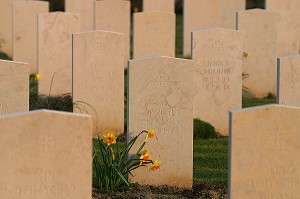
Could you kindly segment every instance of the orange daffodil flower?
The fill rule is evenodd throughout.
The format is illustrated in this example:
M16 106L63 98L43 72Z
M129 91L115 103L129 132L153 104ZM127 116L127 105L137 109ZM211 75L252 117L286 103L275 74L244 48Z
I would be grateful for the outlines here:
M142 163L150 160L150 153L149 155L148 150L146 150L145 153L140 156L140 162L141 160L140 165L142 165Z
M149 131L146 136L145 140L146 142L149 137L151 139L155 137L155 133L154 129L153 129Z
M153 164L151 168L149 168L153 171L155 171L159 169L160 167L160 163L157 159Z
M115 144L116 142L117 137L111 132L108 133L102 136L104 137L103 142L107 144L109 147L111 144Z

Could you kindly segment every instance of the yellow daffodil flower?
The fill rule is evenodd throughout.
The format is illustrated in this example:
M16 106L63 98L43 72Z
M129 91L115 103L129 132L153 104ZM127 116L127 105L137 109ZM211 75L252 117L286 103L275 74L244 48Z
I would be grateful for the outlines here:
M109 147L111 144L115 144L116 142L117 137L111 132L108 133L102 136L104 137L103 142L107 144Z
M39 74L36 74L35 79L36 81L40 81L41 78Z
M142 163L150 160L150 153L149 155L148 150L146 150L145 153L140 156L140 162L141 160L140 165L142 165Z
M147 141L148 137L151 139L155 137L155 133L154 129L153 129L149 131L146 136L145 141Z
M159 169L160 167L160 163L157 159L153 164L151 168L149 168L153 171L155 171Z
M251 54L248 52L244 52L244 54L245 58L250 59L251 58Z
M139 12L139 8L138 7L134 7L133 10L134 13Z

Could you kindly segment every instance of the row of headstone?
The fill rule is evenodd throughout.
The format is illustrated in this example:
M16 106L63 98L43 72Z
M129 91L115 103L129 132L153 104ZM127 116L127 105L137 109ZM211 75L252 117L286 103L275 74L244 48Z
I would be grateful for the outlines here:
M157 58L138 59L130 61L129 68L129 132L134 133L129 135L129 139L137 133L145 129L156 128L158 140L147 143L150 148L154 149L153 156L161 158L164 163L165 170L159 170L160 174L164 178L154 178L154 174L147 171L143 171L143 175L137 175L132 180L154 185L165 184L186 187L191 187L192 183L192 129L193 107L193 87L193 73L194 75L194 82L199 81L195 72L199 72L204 90L203 98L207 96L209 105L213 106L212 102L219 106L218 110L229 105L224 102L224 97L230 99L232 92L241 91L241 83L235 84L237 82L241 82L241 66L242 42L238 43L242 38L240 32L220 29L212 29L214 30L199 31L193 32L193 57L194 61L163 57ZM95 92L100 92L94 86L93 82L99 83L101 88L101 93L105 89L109 90L103 93L104 97L99 95L97 101L108 96L112 98L117 97L116 93L111 94L113 89L117 90L121 88L119 84L115 87L108 87L105 83L112 83L111 79L112 73L109 69L103 66L110 65L112 57L107 57L108 59L100 63L96 58L101 54L108 56L113 56L113 61L120 64L119 67L123 61L120 57L124 57L124 52L122 46L124 46L124 40L123 35L115 33L91 32L90 33L74 34L73 47L73 82L77 81L76 77L82 78L79 82L86 85L88 83L92 84L87 86L73 84L73 96L79 101L81 101L81 94L85 96L84 102L95 99L89 99L88 94ZM238 132L245 132L244 128L239 128L239 125L244 125L249 128L254 125L258 117L269 119L272 115L275 119L268 121L263 120L256 126L268 134L258 133L253 136L266 136L266 139L271 136L275 137L265 144L266 156L273 158L274 163L279 169L282 165L278 165L279 160L287 156L286 154L290 149L285 150L286 145L281 141L282 135L284 139L289 141L281 131L289 133L289 129L291 129L291 139L300 140L295 135L294 131L298 131L297 120L291 123L292 120L287 118L283 123L278 122L274 115L279 115L280 117L291 111L283 111L279 113L270 108L266 108L268 114L260 113L248 116L249 118L248 126L241 122L246 119L240 118L233 120L231 127L231 133ZM292 197L299 182L299 178L284 178L286 184L279 183L283 175L274 176L279 180L270 181L266 178L261 179L254 176L247 181L255 194L252 198L257 196L261 193L261 188L256 188L264 182L262 188L270 188L263 194L267 197L287 195L287 197ZM58 197L62 195L75 194L77 189L75 185L69 185L61 184L61 187L69 187L70 189L64 188L62 192L56 192L54 187L36 187L35 181L28 186L22 184L25 180L18 185L13 185L13 187L18 187L18 193L29 196L47 194ZM47 14L40 15L39 22L44 19L48 23L43 23L42 27L51 26L50 32L44 32L44 42L49 45L50 53L51 51L51 42L47 40L51 35L62 28L69 30L71 26L64 27L64 20L60 20L61 12L53 15L54 20L46 20L42 17L49 15ZM35 144L43 148L39 151L45 152L49 155L43 158L49 158L56 153L57 147L60 154L66 152L57 146L57 143L62 141L47 137L40 140L45 144ZM232 163L232 179L236 176L240 176L239 170L233 170L237 167L243 168L244 158L246 153L238 148L238 151L234 147L235 140L232 140L232 154L237 151L240 153L232 156L232 160L237 157L238 162ZM32 118L35 113L31 113L27 119L21 115L15 117L9 116L0 121L4 121L3 126L5 131L10 132L6 126L10 126L16 119L24 121L25 125L31 122L35 122L42 116L38 114ZM58 119L61 123L48 119L54 117L47 114L42 118L54 122L59 129L65 128L65 124L70 122L59 116ZM185 166L179 161L175 161L172 155L179 145L182 148L180 157L184 157ZM63 49L64 42L72 41L68 35L61 33L61 40L54 41L53 44L60 45ZM58 184L57 175L52 175L50 170L46 169L47 179ZM60 76L54 72L51 77L50 88L56 92L55 83L55 78ZM41 122L41 126L36 127L37 129L26 129L24 133L33 131L38 132L38 128L47 128L50 124ZM274 155L274 151L271 155L267 152L276 147L283 151L282 156ZM273 188L282 185L286 186L285 191L272 193ZM75 14L68 14L78 27L79 16ZM299 118L299 109L293 108L291 112L295 112L290 118ZM237 179L236 181L232 180L232 188L236 190L236 186L244 183ZM12 194L10 187L3 187L1 190L6 194ZM239 107L241 94L230 105L236 103ZM21 145L21 150L28 151L27 142L25 142L25 146ZM28 177L28 176L20 174L29 183L32 176ZM76 130L82 130L75 126L74 129L69 130L67 135ZM280 67L279 79L284 80L281 74L284 74ZM292 67L289 74L295 74L296 69ZM247 133L240 136L249 136L252 132L253 128ZM224 110L225 113L236 107L229 107ZM99 73L101 76L101 81L105 82L102 87L99 80ZM253 152L254 144L246 150ZM299 163L289 159L283 162L289 161L296 165ZM275 123L279 123L274 129L269 126ZM19 162L28 164L25 157ZM52 21L61 21L58 27ZM279 65L283 64L283 59L289 58L280 58ZM292 171L296 171L296 177L299 176L295 166ZM87 66L87 68L79 68L80 64ZM222 114L224 122L229 119ZM4 79L0 83L6 83L10 81ZM10 142L11 136L7 140L4 136L5 142ZM261 170L265 171L270 168L266 166ZM24 69L23 73L27 72L27 81L28 79L28 70ZM100 113L106 116L104 108ZM250 162L249 170L254 169ZM11 195L3 195L7 198L12 198ZM19 85L16 85L15 90L20 89ZM203 52L202 44L207 49ZM112 74L119 74L115 69ZM123 102L123 92L116 91L122 94L122 104ZM55 52L52 48L52 52L47 59ZM291 86L300 85L294 82ZM91 91L82 94L83 90ZM23 130L24 126L20 125L18 127ZM32 138L28 145L32 146ZM44 165L42 171L40 175L44 174ZM14 127L11 131L18 132ZM256 140L264 141L263 137ZM13 64L13 62L4 62L7 64ZM282 85L278 90L284 90ZM106 107L111 107L103 101ZM1 107L7 107L4 102ZM13 71L14 67L6 70ZM54 158L46 161L53 162ZM237 199L244 195L237 195ZM92 100L90 105L95 106ZM77 122L82 125L82 120ZM185 143L179 142L186 139ZM112 42L116 46L110 46ZM76 94L76 88L80 89ZM84 78L91 78L90 81ZM79 72L84 74L79 76ZM23 85L28 85L24 81ZM208 113L213 112L208 109ZM33 168L28 168L31 172ZM123 81L122 76L119 80ZM233 198L235 193L232 191ZM290 176L291 172L287 171ZM9 84L14 85L15 82ZM123 110L121 108L116 111ZM265 146L261 145L257 148ZM40 150L29 149L35 151ZM17 194L15 198L19 198ZM215 118L219 113L217 112Z
M44 63L36 63L40 56L40 48L37 49L37 37L41 43L40 35L37 35L37 29L40 28L36 22L37 15L48 12L49 8L48 2L30 1L21 1L9 2L12 0L5 0L7 5L0 6L4 9L12 7L13 13L7 13L3 18L7 23L12 16L13 20L11 21L13 34L9 30L7 35L12 36L12 41L8 40L8 36L3 36L4 42L1 50L11 56L13 55L14 60L30 63L31 69L31 73L37 73L37 67ZM127 62L130 58L130 1L112 1L108 0L98 1L80 1L66 0L66 11L69 13L80 13L79 29L75 32L95 30L103 30L123 33L125 40L125 62L124 67L127 67ZM135 58L154 55L175 56L175 13L152 13L154 2L145 3L145 11L148 6L148 14L139 13L135 16L134 25L135 29L134 33L135 37L134 42L134 51L133 53ZM5 49L12 43L13 45L13 52L9 52ZM147 34L139 33L141 31L147 31ZM149 37L146 39L142 38L145 35ZM22 47L26 44L27 48ZM2 32L7 29L3 28ZM5 23L1 23L5 27ZM95 12L95 18L93 14ZM73 22L67 22L71 24ZM23 23L25 21L28 23Z

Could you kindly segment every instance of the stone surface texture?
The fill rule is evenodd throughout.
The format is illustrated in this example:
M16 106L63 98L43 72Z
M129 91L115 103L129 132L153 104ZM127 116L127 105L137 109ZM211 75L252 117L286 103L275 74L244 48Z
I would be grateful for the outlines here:
M13 24L12 15L12 3L17 0L1 0L0 13L0 22L1 26L0 33L0 51L6 53L8 56L13 57L12 42L12 35L13 27L12 22Z
M68 113L42 110L15 114L0 117L1 132L0 137L1 148L0 155L1 159L0 172L0 197L10 199L67 199L71 198L76 199L91 199L92 191L91 181L92 177L92 119L88 116Z
M231 128L230 139L229 178L228 182L229 186L229 197L232 199L257 199L266 198L270 199L281 198L300 198L299 188L300 184L300 171L299 167L300 161L300 156L298 152L300 149L300 132L300 109L295 107L290 107L275 105L264 106L239 110L235 110L231 112Z
M169 12L174 13L175 9L175 1L173 0L143 0L143 11L156 11Z
M152 12L134 13L134 20L133 57L136 58L141 58L157 56L164 56L175 57L175 34L176 18L174 13L160 12Z
M299 19L300 15L300 1L298 0L266 0L266 4L265 6L268 11L272 11L276 12L280 14L280 19L278 31L278 38L279 42L278 47L278 56L288 56L292 55L299 54L299 50L300 46L299 45L300 23Z
M263 10L259 9L250 10L238 12L238 28L243 34L244 39L243 48L244 55L243 58L243 72L249 76L243 80L243 86L247 87L246 92L243 93L244 97L248 97L261 98L268 96L268 93L276 94L276 65L277 49L278 41L277 32L279 20L279 16L277 13ZM248 56L246 55L248 52Z
M0 115L19 112L24 112L29 110L29 74L30 68L28 64L24 63L15 62L0 60ZM1 126L1 132L3 132Z
M72 33L80 31L80 18L78 14L57 12L53 12L48 14L39 14L38 17L38 72L42 78L39 82L39 94L52 95L59 95L73 92L72 91Z
M183 3L183 55L189 57L187 56L191 56L191 35L193 31L201 29L214 28L218 27L219 25L219 11L218 0L184 0Z
M13 60L18 61L29 63L30 67L30 74L37 74L37 42L38 38L37 31L37 22L38 14L45 13L49 12L49 3L42 1L14 1L13 4Z
M105 134L112 131L116 134L122 134L124 131L124 69L123 65L124 61L124 35L120 33L107 32L101 31L90 31L92 32L78 33L73 35L73 103L75 101L74 112L88 112L92 117L98 129L94 128L94 137L97 137L97 131L102 134ZM88 104L93 107L93 109L86 105Z
M128 64L128 60L130 60L130 27L131 29L130 6L131 5L130 1L120 0L103 0L99 1L95 1L95 30L100 30L117 32L122 33L124 34L125 44L125 53L124 68L127 68Z
M193 84L192 80L193 70L193 60L178 59L165 57L156 57L152 58L131 60L129 63L129 81L128 124L128 131L127 138L128 142L143 130L155 129L156 137L148 140L144 149L148 149L152 160L157 160L161 161L161 168L156 171L150 171L149 166L140 168L133 171L134 177L130 177L130 181L157 186L166 184L172 186L191 188L193 180L192 176L193 172L193 125L192 90ZM144 133L138 140L134 146L132 152L136 151L144 140ZM174 158L174 153L180 158Z
M246 9L246 1L242 0L219 0L220 2L220 23L219 27L228 29L232 29L235 30L236 28L236 15L238 11L241 11Z
M69 13L75 13L80 14L81 24L81 31L89 31L93 30L94 26L94 0L65 0L65 11Z
M193 98L194 118L198 118L204 121L211 123L220 134L224 135L228 135L228 116L229 110L234 109L241 108L242 104L242 48L243 42L242 33L238 31L225 29L209 29L207 30L196 31L192 33L193 46L192 53L192 58L195 62L194 73L194 94Z
M296 55L294 56L286 57L282 57L278 58L277 73L277 103L279 104L291 106L295 106L300 107L300 55Z

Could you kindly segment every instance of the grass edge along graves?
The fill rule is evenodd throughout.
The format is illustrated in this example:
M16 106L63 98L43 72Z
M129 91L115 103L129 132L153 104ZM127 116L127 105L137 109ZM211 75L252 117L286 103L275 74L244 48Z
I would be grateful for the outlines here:
M227 137L219 139L203 139L198 137L194 137L194 148L193 181L194 184L215 185L227 185L228 157L228 139ZM71 96L67 95L47 97L48 96L37 96L37 81L35 80L35 76L32 75L30 79L30 110L45 108L60 110L71 112L72 110L72 101ZM267 104L275 103L275 99L271 98L266 98L264 99L243 99L243 108ZM125 136L121 136L118 138L120 141L119 145L123 145L125 140Z

